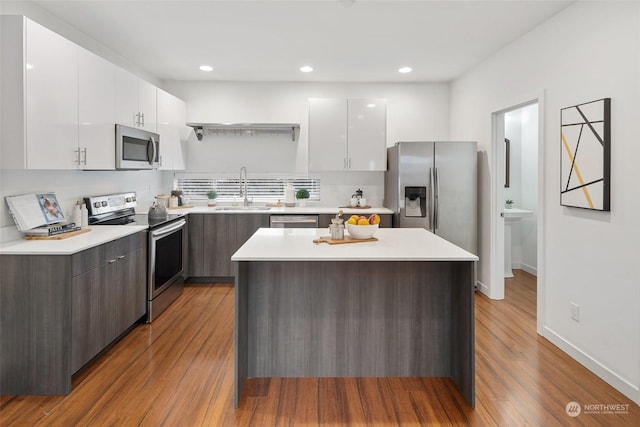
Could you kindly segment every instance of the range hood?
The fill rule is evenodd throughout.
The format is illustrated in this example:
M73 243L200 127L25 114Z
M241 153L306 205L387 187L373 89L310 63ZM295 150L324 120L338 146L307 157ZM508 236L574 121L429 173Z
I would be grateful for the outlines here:
M204 135L248 135L271 134L290 134L292 142L296 140L296 131L300 129L300 124L294 123L187 123L187 126L193 127L197 138L200 142Z

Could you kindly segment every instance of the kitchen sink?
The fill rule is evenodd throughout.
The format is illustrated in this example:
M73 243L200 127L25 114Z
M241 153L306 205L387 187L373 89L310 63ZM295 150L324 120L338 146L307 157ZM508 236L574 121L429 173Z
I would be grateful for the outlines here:
M272 209L270 207L258 206L238 206L236 207L218 207L214 208L217 210L228 211L244 211L248 210L253 211L264 211Z

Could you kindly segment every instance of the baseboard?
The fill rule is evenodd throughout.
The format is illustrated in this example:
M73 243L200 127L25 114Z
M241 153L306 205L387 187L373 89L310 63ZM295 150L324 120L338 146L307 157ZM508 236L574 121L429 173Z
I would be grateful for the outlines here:
M552 330L548 327L544 327L544 337L610 385L619 391L640 406L640 388L632 384L602 364ZM616 402L584 402L585 404L590 403L618 403Z
M521 263L521 269L532 275L537 276L537 268L533 267L523 263L522 265Z
M484 294L488 297L489 297L489 290L488 286L487 286L480 281L477 281L476 284L476 289L483 293Z

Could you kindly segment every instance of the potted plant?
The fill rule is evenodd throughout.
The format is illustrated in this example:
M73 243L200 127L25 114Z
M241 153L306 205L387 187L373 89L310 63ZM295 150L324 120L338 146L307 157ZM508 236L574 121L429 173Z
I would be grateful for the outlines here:
M208 201L208 206L215 206L216 204L215 200L217 197L217 192L214 190L212 190L207 193Z
M310 196L310 194L308 190L304 188L297 190L296 195L296 199L300 200L299 201L299 206L301 207L305 207L306 205L306 201Z
M507 199L505 203L505 207L508 209L511 209L513 207L514 201L510 199Z

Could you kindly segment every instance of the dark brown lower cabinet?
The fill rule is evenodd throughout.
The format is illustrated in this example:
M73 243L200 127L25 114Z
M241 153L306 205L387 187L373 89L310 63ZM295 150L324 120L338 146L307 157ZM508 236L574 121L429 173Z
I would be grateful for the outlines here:
M141 232L71 255L1 255L0 260L3 276L0 292L0 395L40 394L47 395L68 394L71 390L71 376L123 333L146 313L146 258L147 232Z
M72 278L72 329L71 368L73 373L83 366L145 314L146 310L146 252L142 247L129 253L122 243L117 241L107 244L112 246L103 248L108 256L114 256L99 266ZM109 249L116 249L115 255L108 254Z
M191 277L201 277L232 278L235 274L231 257L236 251L258 228L269 227L269 214L245 214L189 214L189 273Z

